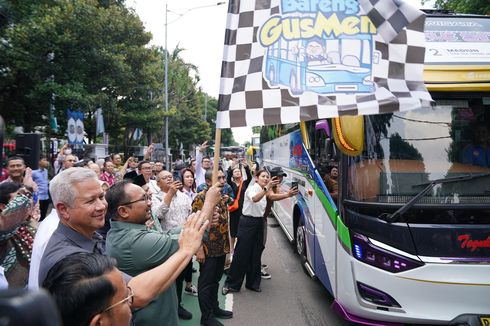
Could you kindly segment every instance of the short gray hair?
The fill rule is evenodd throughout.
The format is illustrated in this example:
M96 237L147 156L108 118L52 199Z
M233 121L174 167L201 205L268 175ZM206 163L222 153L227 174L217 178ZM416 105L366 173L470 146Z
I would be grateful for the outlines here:
M78 194L74 187L73 188L74 184L86 181L91 178L98 180L96 173L90 169L78 167L72 167L61 172L52 179L49 184L49 189L52 199L54 207L59 203L63 203L69 206L71 206L75 200L75 199Z

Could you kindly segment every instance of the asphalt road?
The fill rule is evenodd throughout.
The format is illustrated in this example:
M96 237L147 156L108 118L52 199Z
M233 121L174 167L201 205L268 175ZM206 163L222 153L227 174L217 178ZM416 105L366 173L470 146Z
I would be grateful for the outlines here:
M269 280L262 280L262 293L256 293L248 290L243 287L240 293L233 294L233 298L227 299L229 307L232 301L234 315L233 319L221 321L227 326L260 325L279 325L283 326L290 325L326 326L351 325L333 312L330 308L333 299L321 283L310 278L304 271L300 263L299 258L294 252L285 235L275 219L268 218L268 240L262 262L268 264L270 273L273 277Z
M243 286L240 293L229 294L225 296L221 294L221 286L219 290L218 299L221 307L234 312L234 318L226 320L219 320L226 326L260 326L264 325L271 326L342 326L353 325L339 317L330 308L333 299L321 283L310 278L305 272L299 261L299 257L295 254L284 233L274 218L268 218L268 241L263 256L263 263L268 264L272 278L268 280L262 280L262 293L251 292ZM182 300L183 306L193 314L193 318L189 320L181 320L178 326L195 326L200 325L200 312L197 298L184 294ZM198 272L193 274L193 283L197 285ZM199 269L198 264L194 261L194 268ZM226 276L225 274L221 281L222 286Z

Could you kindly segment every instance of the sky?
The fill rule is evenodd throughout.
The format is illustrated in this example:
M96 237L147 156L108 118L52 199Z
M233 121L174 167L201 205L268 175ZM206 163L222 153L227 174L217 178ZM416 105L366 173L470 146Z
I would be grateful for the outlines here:
M167 47L170 52L178 45L185 50L181 52L181 56L186 62L196 65L199 71L200 81L198 85L209 95L218 98L223 47L228 1L224 4L217 5L218 1L200 0L127 0L126 4L128 8L133 8L143 22L147 31L151 32L153 36L152 45L165 46L165 25L166 3L168 7L167 16L168 20L167 31ZM241 144L251 139L252 133L251 128L247 127L233 128L234 139ZM407 0L414 6L420 8L420 0ZM430 2L423 7L431 7Z

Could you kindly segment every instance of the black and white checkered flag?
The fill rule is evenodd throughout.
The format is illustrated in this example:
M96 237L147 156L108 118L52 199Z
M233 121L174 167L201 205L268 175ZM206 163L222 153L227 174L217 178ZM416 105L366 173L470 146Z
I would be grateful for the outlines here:
M410 110L430 105L431 98L423 82L423 68L425 52L424 22L426 18L422 12L399 0L349 0L329 1L293 0L230 0L223 56L217 127L224 128L288 123L347 115L365 115Z

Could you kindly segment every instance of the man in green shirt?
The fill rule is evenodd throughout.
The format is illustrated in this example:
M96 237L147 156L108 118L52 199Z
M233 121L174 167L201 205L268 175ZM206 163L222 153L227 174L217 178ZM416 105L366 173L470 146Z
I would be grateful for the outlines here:
M160 264L169 258L178 248L178 240L180 229L164 233L147 228L146 222L151 218L151 198L142 188L128 181L121 181L112 186L105 195L108 205L107 215L111 220L111 227L106 240L106 250L108 254L116 259L120 270L132 276L140 274ZM178 301L174 284L143 308L135 310L133 314L136 325L178 325ZM208 199L208 206L202 210L205 216L212 216L213 208L219 199L219 190L212 192Z

